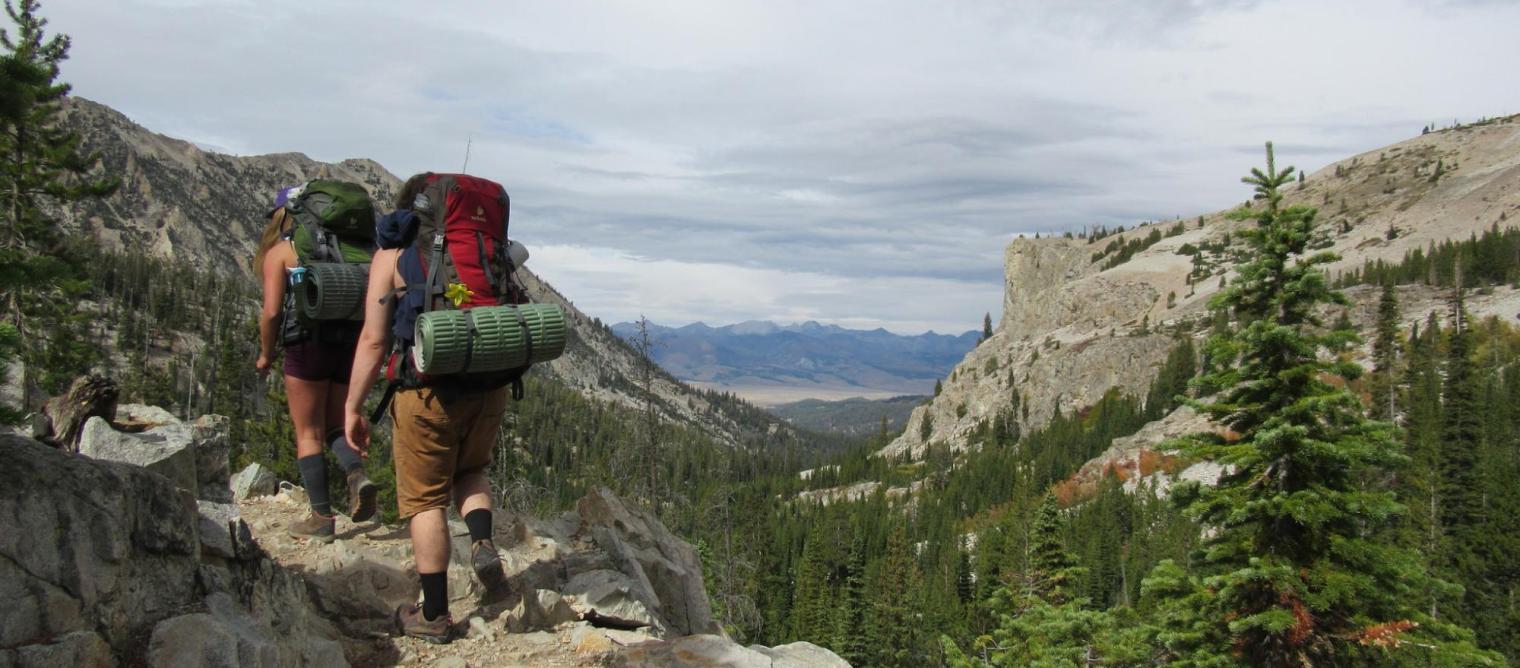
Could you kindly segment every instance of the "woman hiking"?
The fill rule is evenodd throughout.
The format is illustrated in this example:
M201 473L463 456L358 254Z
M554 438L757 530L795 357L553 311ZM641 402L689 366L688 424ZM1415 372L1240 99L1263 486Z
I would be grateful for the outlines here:
M294 241L294 220L285 207L298 191L298 186L279 191L252 263L262 287L262 306L259 322L261 348L256 364L259 374L268 374L280 345L284 351L283 370L289 411L296 437L297 466L310 501L311 514L289 527L290 536L328 542L334 540L335 516L331 506L324 446L330 448L347 477L350 521L368 521L376 512L376 487L368 478L359 452L350 446L344 434L344 407L360 323L326 322L313 329L296 318L293 293L288 289L303 273Z

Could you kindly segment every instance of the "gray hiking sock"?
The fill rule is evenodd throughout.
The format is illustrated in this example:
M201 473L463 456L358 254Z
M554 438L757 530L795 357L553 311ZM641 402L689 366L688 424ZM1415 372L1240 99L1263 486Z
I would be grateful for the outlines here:
M329 494L326 463L324 457L319 454L297 459L297 466L310 501L311 508L314 512L323 516L332 516Z
M341 468L346 473L350 473L357 468L363 468L364 464L362 459L357 451L349 445L345 435L342 431L336 431L328 435L327 445L334 454Z

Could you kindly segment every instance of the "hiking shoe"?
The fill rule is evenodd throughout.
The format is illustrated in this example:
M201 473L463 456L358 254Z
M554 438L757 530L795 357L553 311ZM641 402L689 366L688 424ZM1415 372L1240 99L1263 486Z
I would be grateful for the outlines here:
M350 519L354 522L362 522L370 519L375 515L376 505L377 487L367 476L362 468L357 468L348 474L347 479L350 507Z
M426 620L419 605L412 604L404 604L395 609L394 620L397 631L404 635L436 644L448 644L452 638L452 621L450 615L444 614L432 621Z
M475 573L488 594L499 593L504 587L506 578L500 557L493 543L489 538L473 542L471 549L471 562Z
M325 543L333 542L335 535L335 516L323 516L315 512L311 512L303 519L291 525L288 531L289 535L296 538L303 538Z

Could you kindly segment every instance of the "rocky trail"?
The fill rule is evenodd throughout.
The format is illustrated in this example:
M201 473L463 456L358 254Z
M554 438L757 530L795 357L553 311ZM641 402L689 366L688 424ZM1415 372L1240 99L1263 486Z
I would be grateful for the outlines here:
M713 617L696 550L654 519L604 489L591 490L572 510L547 519L497 512L494 537L508 575L509 591L486 599L467 564L468 531L454 520L454 560L449 569L451 612L458 633L452 644L436 645L395 635L390 617L398 605L418 600L418 587L405 526L339 521L337 538L329 545L290 537L286 530L307 511L304 491L255 467L229 475L227 420L209 415L188 424L152 407L122 405L111 418L90 417L76 455L8 430L0 431L0 472L14 483L0 487L0 605L0 668L67 665L241 666L625 666L837 667L849 665L825 649L803 642L773 648L735 644Z

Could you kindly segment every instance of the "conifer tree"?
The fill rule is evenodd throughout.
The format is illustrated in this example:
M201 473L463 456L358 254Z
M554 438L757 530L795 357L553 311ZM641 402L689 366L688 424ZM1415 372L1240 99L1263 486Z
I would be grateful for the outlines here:
M834 630L832 621L833 599L828 580L829 566L824 560L822 522L815 522L810 531L797 568L792 617L794 637L822 644L827 643Z
M922 600L922 577L907 535L906 527L899 523L892 529L876 583L876 590L871 605L868 627L871 638L871 659L866 665L909 668L925 665L925 654L923 646L924 629L921 618Z
M980 341L985 341L990 339L993 335L993 329L992 322L990 318L990 311L984 314L983 328Z
M969 656L947 636L941 638L948 664L956 668L1097 665L1104 655L1099 647L1100 639L1112 631L1112 618L1101 611L1087 609L1088 599L1074 597L1075 582L1080 576L1080 571L1061 539L1063 524L1054 497L1047 495L1038 510L1029 534L1029 552L1026 573L996 591L990 606L999 623L991 633L978 639L973 655Z
M1329 374L1355 380L1361 368L1323 355L1355 335L1344 331L1317 332L1316 306L1347 303L1343 295L1330 289L1318 266L1335 260L1333 253L1307 254L1316 211L1305 205L1284 206L1281 188L1291 179L1292 168L1278 170L1270 142L1265 170L1255 169L1242 181L1254 187L1257 205L1235 212L1236 219L1254 219L1257 225L1244 233L1255 257L1239 269L1240 279L1213 298L1212 307L1232 312L1239 326L1211 337L1207 350L1214 363L1208 383L1222 392L1198 407L1239 437L1206 434L1180 439L1184 455L1215 461L1227 468L1215 487L1180 485L1174 497L1214 531L1197 554L1205 588L1216 593L1202 613L1215 638L1228 642L1208 651L1233 655L1251 665L1383 665L1422 658L1492 660L1463 640L1464 632L1425 618L1412 604L1426 575L1412 552L1374 540L1378 530L1402 510L1389 490L1365 482L1372 473L1402 464L1389 425L1365 419L1359 399L1325 381Z
M62 129L58 112L71 87L58 81L61 61L66 60L71 40L65 35L45 35L46 20L39 15L36 0L20 0L19 4L6 0L5 9L15 29L0 29L0 146L0 280L0 293L18 336L27 377L23 379L23 403L28 403L34 383L57 392L78 373L85 371L96 355L89 336L90 321L79 313L76 306L89 287L81 252L66 241L45 207L111 194L116 188L115 181L91 176L98 156L81 151L79 135Z
M1374 375L1372 385L1372 416L1390 422L1396 418L1395 391L1397 373L1396 368L1399 352L1399 309L1396 290L1391 282L1385 282L1380 297L1373 349Z
M1443 575L1468 588L1456 619L1467 623L1476 612L1473 603L1474 587L1481 584L1478 550L1487 537L1481 534L1484 518L1482 469L1483 429L1478 402L1478 384L1472 359L1472 333L1468 327L1462 290L1459 286L1454 292L1451 304L1453 324L1445 362L1445 380L1442 395L1443 424L1440 445L1440 481L1438 502L1440 526L1446 539L1442 545Z

